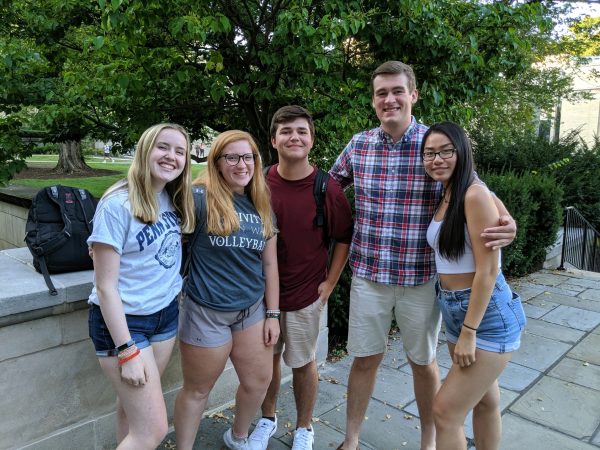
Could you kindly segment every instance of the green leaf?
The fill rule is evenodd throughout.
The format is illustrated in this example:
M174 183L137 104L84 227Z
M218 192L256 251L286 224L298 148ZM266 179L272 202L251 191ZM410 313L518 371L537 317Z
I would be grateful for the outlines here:
M119 75L117 80L119 85L122 89L126 89L129 85L130 80L128 76L124 75L120 74L122 75Z
M102 36L96 36L92 41L94 46L96 50L98 50L103 47L104 43L104 37Z

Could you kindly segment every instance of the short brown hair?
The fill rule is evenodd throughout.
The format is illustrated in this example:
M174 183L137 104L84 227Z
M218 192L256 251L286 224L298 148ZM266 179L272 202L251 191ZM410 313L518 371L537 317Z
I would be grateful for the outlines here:
M371 78L371 87L374 92L374 80L377 76L381 75L390 74L406 74L408 81L408 87L410 92L413 92L416 88L416 78L412 67L399 61L387 61L382 64L375 69L372 73Z
M297 105L288 105L280 108L275 112L271 120L270 133L271 138L275 137L279 125L282 124L291 122L299 118L303 118L307 120L309 127L312 140L315 136L315 130L312 116L309 111L302 107Z

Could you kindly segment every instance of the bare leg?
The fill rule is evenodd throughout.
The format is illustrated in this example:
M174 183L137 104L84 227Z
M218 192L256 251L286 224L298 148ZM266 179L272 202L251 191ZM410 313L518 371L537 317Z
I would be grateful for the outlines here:
M346 436L344 441L343 448L347 450L353 450L357 448L361 426L375 385L377 370L385 354L381 353L375 355L364 357L355 357L350 372L348 384L348 395L346 425Z
M474 420L474 425L477 421L477 430L476 439L487 445L484 449L497 449L499 445L499 411L490 415L489 410L498 409L498 397L494 397L493 388L498 377L512 356L509 352L503 354L488 352L476 349L476 362L468 367L462 368L454 363L435 400L433 410L436 426L438 449L443 450L466 450L466 439L464 433L464 421L469 411L475 407L491 389L490 395L486 397L486 405L481 411L487 409L488 413ZM454 350L454 344L447 344L452 357Z
M263 332L264 320L252 326L233 333L233 346L230 356L240 382L236 395L236 410L233 431L234 437L241 438L247 436L252 420L264 399L272 377L273 348L265 346Z
M311 428L312 416L317 397L318 387L318 374L316 361L312 361L301 368L292 368L293 376L293 384L297 415L297 428Z
M175 342L175 338L151 344L152 346L155 361L161 377L170 359ZM117 397L117 406L116 410L117 422L117 443L120 443L128 433L129 427L125 413L119 399Z
M231 342L223 346L215 348L209 348L199 347L180 342L181 361L183 377L183 386L177 396L175 403L174 418L177 446L178 450L191 450L193 446L209 394L219 376L223 371L232 347Z
M502 426L500 408L500 392L497 379L493 384L473 410L473 426L476 445L478 450L498 450L501 438L502 430Z
M125 413L120 400L117 396L116 407L116 412L117 444L120 444L125 437L129 431L129 427Z
M101 368L113 385L127 421L128 432L116 448L120 450L137 449L154 449L162 442L168 430L167 415L160 380L160 375L155 360L152 347L148 347L142 350L139 357L143 360L147 376L147 383L142 386L132 386L122 381L118 364L116 357L99 357Z
M413 375L413 382L416 402L419 413L421 428L421 450L435 450L436 432L432 409L435 397L440 387L440 378L438 365L435 359L430 365L418 365L409 360Z
M278 394L280 389L281 379L281 368L280 363L281 357L281 353L273 354L273 371L272 378L265 397L261 407L262 415L265 417L275 417Z

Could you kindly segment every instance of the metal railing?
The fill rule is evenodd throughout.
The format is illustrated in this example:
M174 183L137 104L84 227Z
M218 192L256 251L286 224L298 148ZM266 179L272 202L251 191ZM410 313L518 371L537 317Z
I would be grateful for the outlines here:
M561 259L559 270L564 270L564 264L568 263L579 269L589 271L600 272L600 234L581 214L578 210L573 207L565 207L564 229Z

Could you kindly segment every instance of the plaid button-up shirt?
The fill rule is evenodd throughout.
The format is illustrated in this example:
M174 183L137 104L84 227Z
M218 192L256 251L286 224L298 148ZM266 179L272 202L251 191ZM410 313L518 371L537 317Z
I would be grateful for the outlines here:
M410 286L421 285L431 279L435 272L434 254L426 240L426 232L441 195L441 185L426 175L420 156L420 148L423 136L428 127L418 123L413 116L410 127L396 144L380 127L355 135L334 163L330 173L343 187L354 184L356 216L349 260L354 275L374 282L393 285Z

